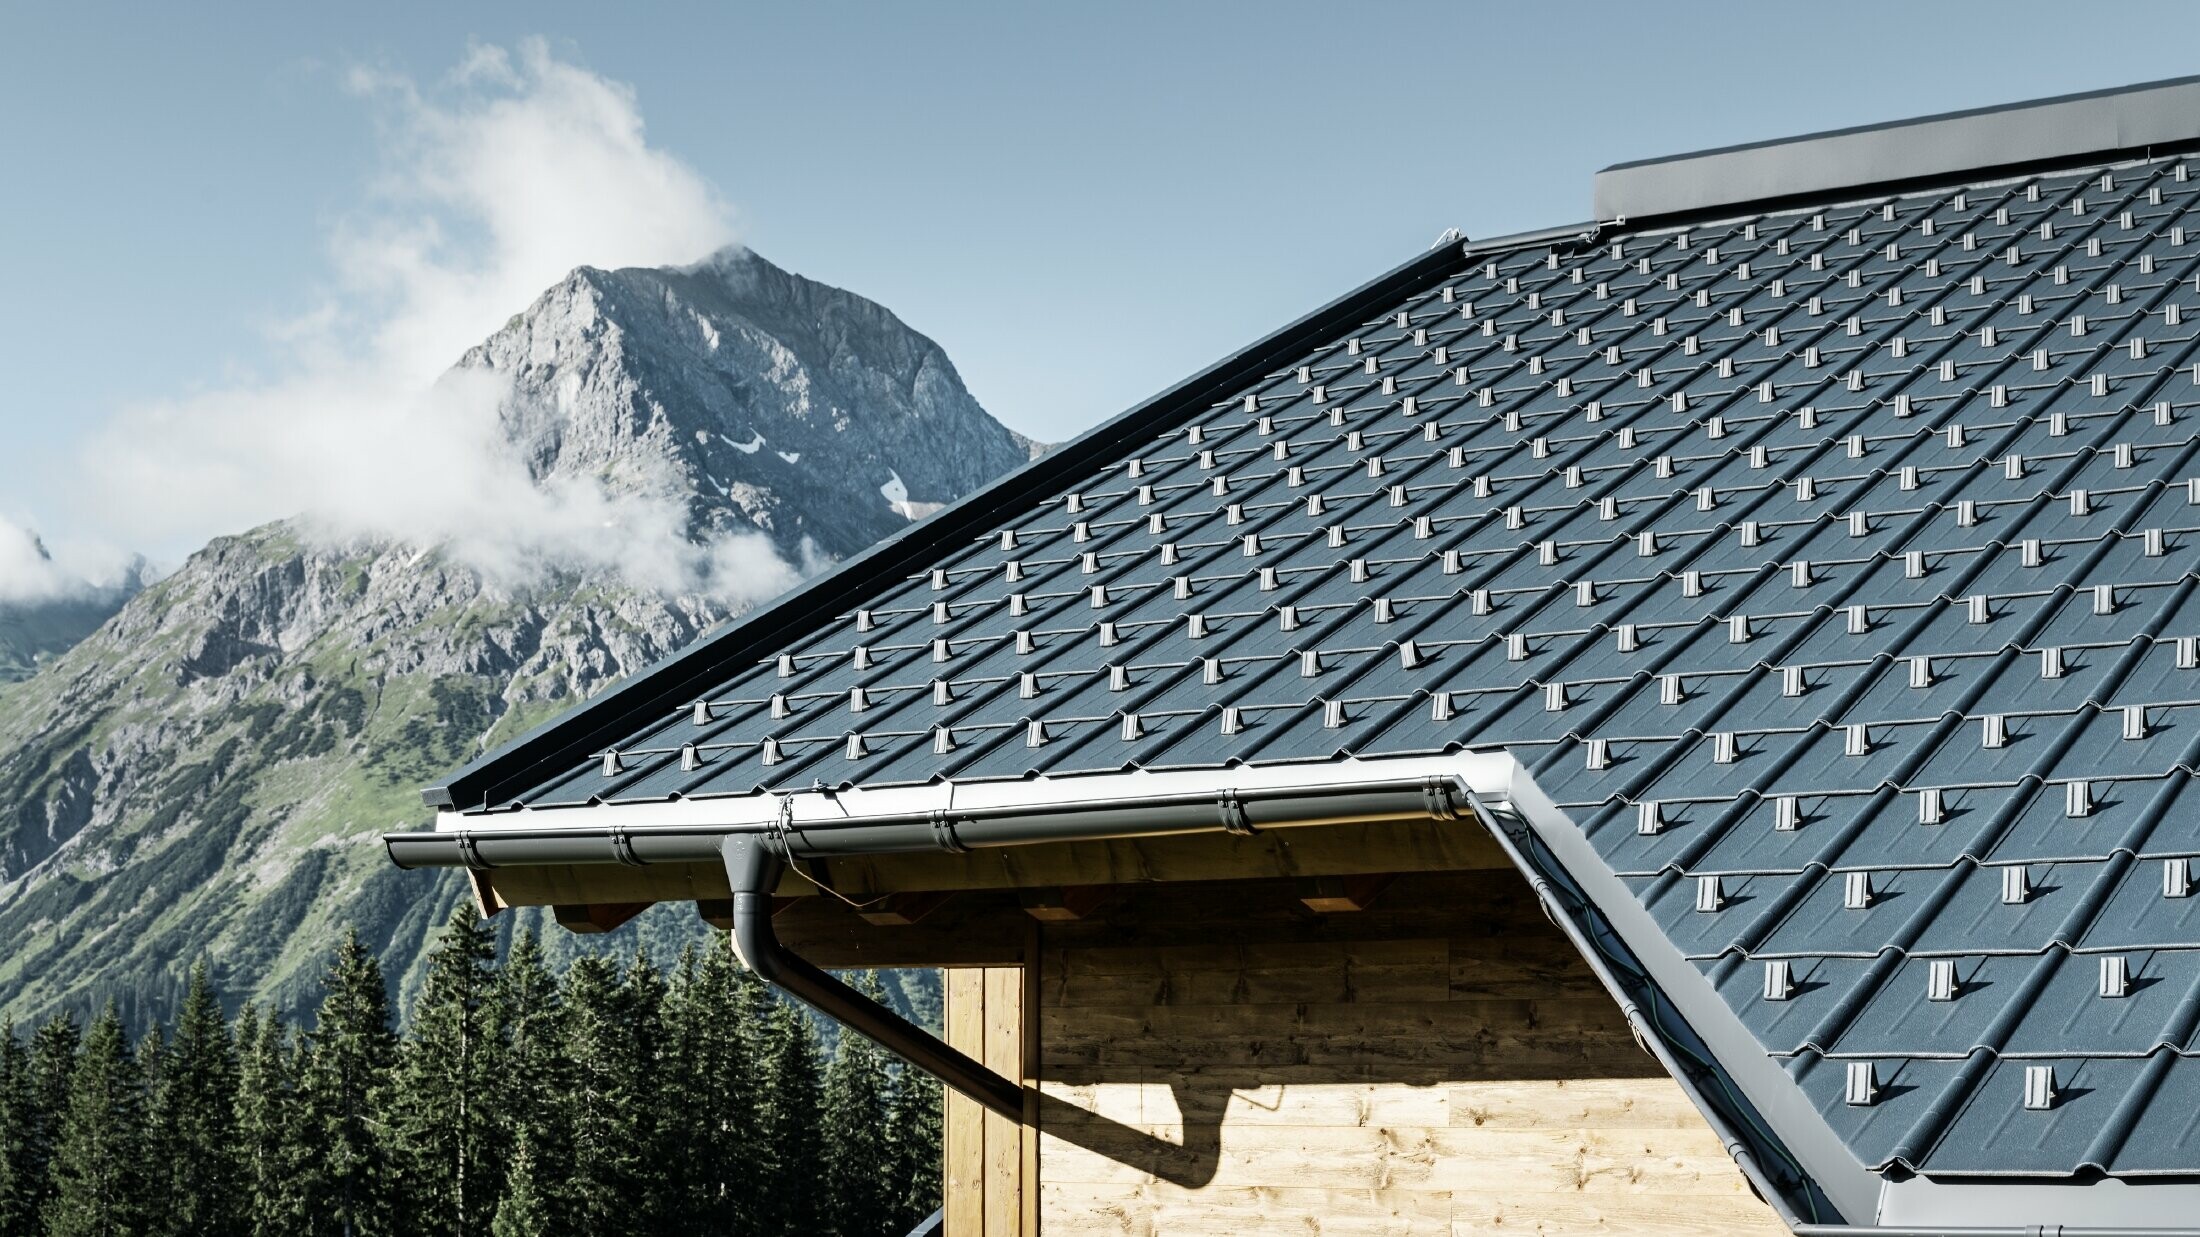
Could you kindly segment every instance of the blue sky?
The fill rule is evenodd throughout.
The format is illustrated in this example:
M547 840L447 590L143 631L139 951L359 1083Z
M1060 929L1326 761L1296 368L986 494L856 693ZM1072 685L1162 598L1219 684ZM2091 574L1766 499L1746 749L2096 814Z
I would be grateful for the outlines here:
M1625 159L2200 71L2200 26L2183 5L2122 3L2110 26L2067 4L1636 5L1050 5L392 5L228 5L213 19L197 6L7 6L0 20L0 413L0 520L37 526L59 545L129 545L172 557L241 521L285 515L279 486L259 512L225 476L226 501L132 512L129 489L208 486L211 469L178 455L173 472L99 484L130 409L169 408L171 432L232 392L299 365L296 324L333 305L340 318L372 295L339 269L362 204L386 195L406 90L434 98L472 47L518 48L537 35L559 63L630 88L651 151L707 184L735 235L778 263L879 300L943 344L982 403L1018 430L1060 440L1428 244L1447 225L1482 236L1584 219L1593 169ZM442 240L464 265L465 219ZM561 264L604 263L601 252L573 251Z

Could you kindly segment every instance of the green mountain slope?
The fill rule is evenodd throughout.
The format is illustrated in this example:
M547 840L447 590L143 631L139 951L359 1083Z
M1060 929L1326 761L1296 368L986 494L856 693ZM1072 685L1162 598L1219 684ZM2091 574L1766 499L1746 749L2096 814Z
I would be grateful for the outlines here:
M344 925L354 925L408 989L432 931L465 892L462 879L391 868L376 835L428 823L417 789L443 772L685 645L736 608L708 597L641 592L608 573L545 572L518 584L487 576L442 549L367 539L331 540L307 521L283 521L211 543L88 636L0 695L0 988L0 1012L21 1019L117 999L134 1018L167 1016L195 957L210 957L222 990L301 1011L317 994L318 971ZM620 478L685 497L695 537L761 528L790 560L843 556L1028 458L1028 447L976 406L937 347L873 304L734 253L689 271L577 272L463 362L510 377L506 428L539 478ZM619 949L691 938L699 927L686 908L662 906L604 944Z

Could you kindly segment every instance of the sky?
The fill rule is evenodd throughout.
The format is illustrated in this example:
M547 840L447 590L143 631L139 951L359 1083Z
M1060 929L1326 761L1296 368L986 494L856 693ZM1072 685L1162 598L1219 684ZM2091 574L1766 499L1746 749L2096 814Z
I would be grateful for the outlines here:
M1617 161L2200 72L2200 27L2180 4L2123 3L2110 27L2065 4L1760 3L1369 4L745 4L9 5L0 19L0 598L106 570L127 549L172 562L207 539L323 501L347 520L401 506L422 534L525 503L466 435L467 416L421 397L424 382L571 266L681 262L734 240L793 270L878 300L942 344L981 403L1014 429L1061 441L1426 247L1447 226L1480 238L1586 219L1593 171ZM604 511L559 500L529 518L608 523ZM525 560L555 544L498 544L484 552ZM23 551L25 528L42 534L57 563Z

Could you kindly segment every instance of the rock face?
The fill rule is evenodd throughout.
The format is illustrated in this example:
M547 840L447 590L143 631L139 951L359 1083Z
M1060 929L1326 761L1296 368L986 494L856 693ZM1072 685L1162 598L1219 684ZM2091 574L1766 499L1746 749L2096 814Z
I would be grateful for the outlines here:
M193 958L210 957L226 991L294 1008L312 999L317 968L343 925L356 925L394 976L413 977L434 926L464 894L462 882L389 868L376 835L428 821L416 791L438 775L684 645L734 611L713 598L641 592L611 574L552 573L518 584L484 575L437 546L329 540L290 520L215 541L122 606L102 627L0 694L0 970L0 1011L21 1019L116 998L134 1015L164 1016ZM684 503L691 538L759 528L794 562L844 557L1029 458L1032 448L978 407L939 348L872 302L785 272L742 250L685 270L576 270L459 363L509 379L503 424L537 480L576 477ZM640 924L643 937L688 935L692 920L663 907Z
M942 350L879 305L797 276L737 248L690 269L577 270L460 363L509 375L514 386L506 428L536 478L611 478L622 487L686 501L698 530L763 529L791 556L845 557L1030 458L1031 445L992 419L971 397Z

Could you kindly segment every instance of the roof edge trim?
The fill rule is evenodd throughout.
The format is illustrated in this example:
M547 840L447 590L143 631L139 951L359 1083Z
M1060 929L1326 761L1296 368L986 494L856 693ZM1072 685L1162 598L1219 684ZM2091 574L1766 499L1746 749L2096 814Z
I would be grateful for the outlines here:
M2188 77L1914 118L1615 164L1595 174L1593 195L1596 218L1637 221L1755 205L1876 186L2127 153L2200 140L2200 77Z
M1333 823L1385 820L1406 824L1478 821L1531 885L1540 902L1617 1001L1646 1049L1666 1067L1711 1125L1754 1189L1792 1226L1802 1223L1794 1202L1801 1198L1816 1216L1826 1198L1809 1179L1773 1173L1760 1157L1796 1162L1734 1091L1708 1043L1672 1011L1672 1003L1631 956L1626 964L1642 978L1624 981L1602 958L1625 942L1580 921L1595 905L1564 871L1526 853L1537 848L1520 813L1545 803L1511 752L1467 750L1440 756L1337 760L1251 768L1115 773L1005 784L943 782L908 788L751 794L732 800L675 800L594 808L577 828L526 824L517 813L476 824L451 811L434 831L386 834L383 842L399 867L454 866L488 869L511 866L699 861L734 836L755 837L774 855L810 858L984 848L1165 833L1261 831ZM1701 1084L1704 1071L1717 1072L1721 1101Z
M1015 471L733 621L687 648L586 703L585 711L554 718L422 790L428 807L474 812L497 808L504 788L525 785L581 762L647 720L685 705L719 676L728 643L780 644L870 593L881 576L902 576L933 560L939 549L968 540L994 525L1002 509L1055 494L1067 481L1117 458L1126 443L1150 436L1297 355L1342 328L1438 282L1476 255L1594 232L1588 224L1478 242L1447 240L1242 348Z

